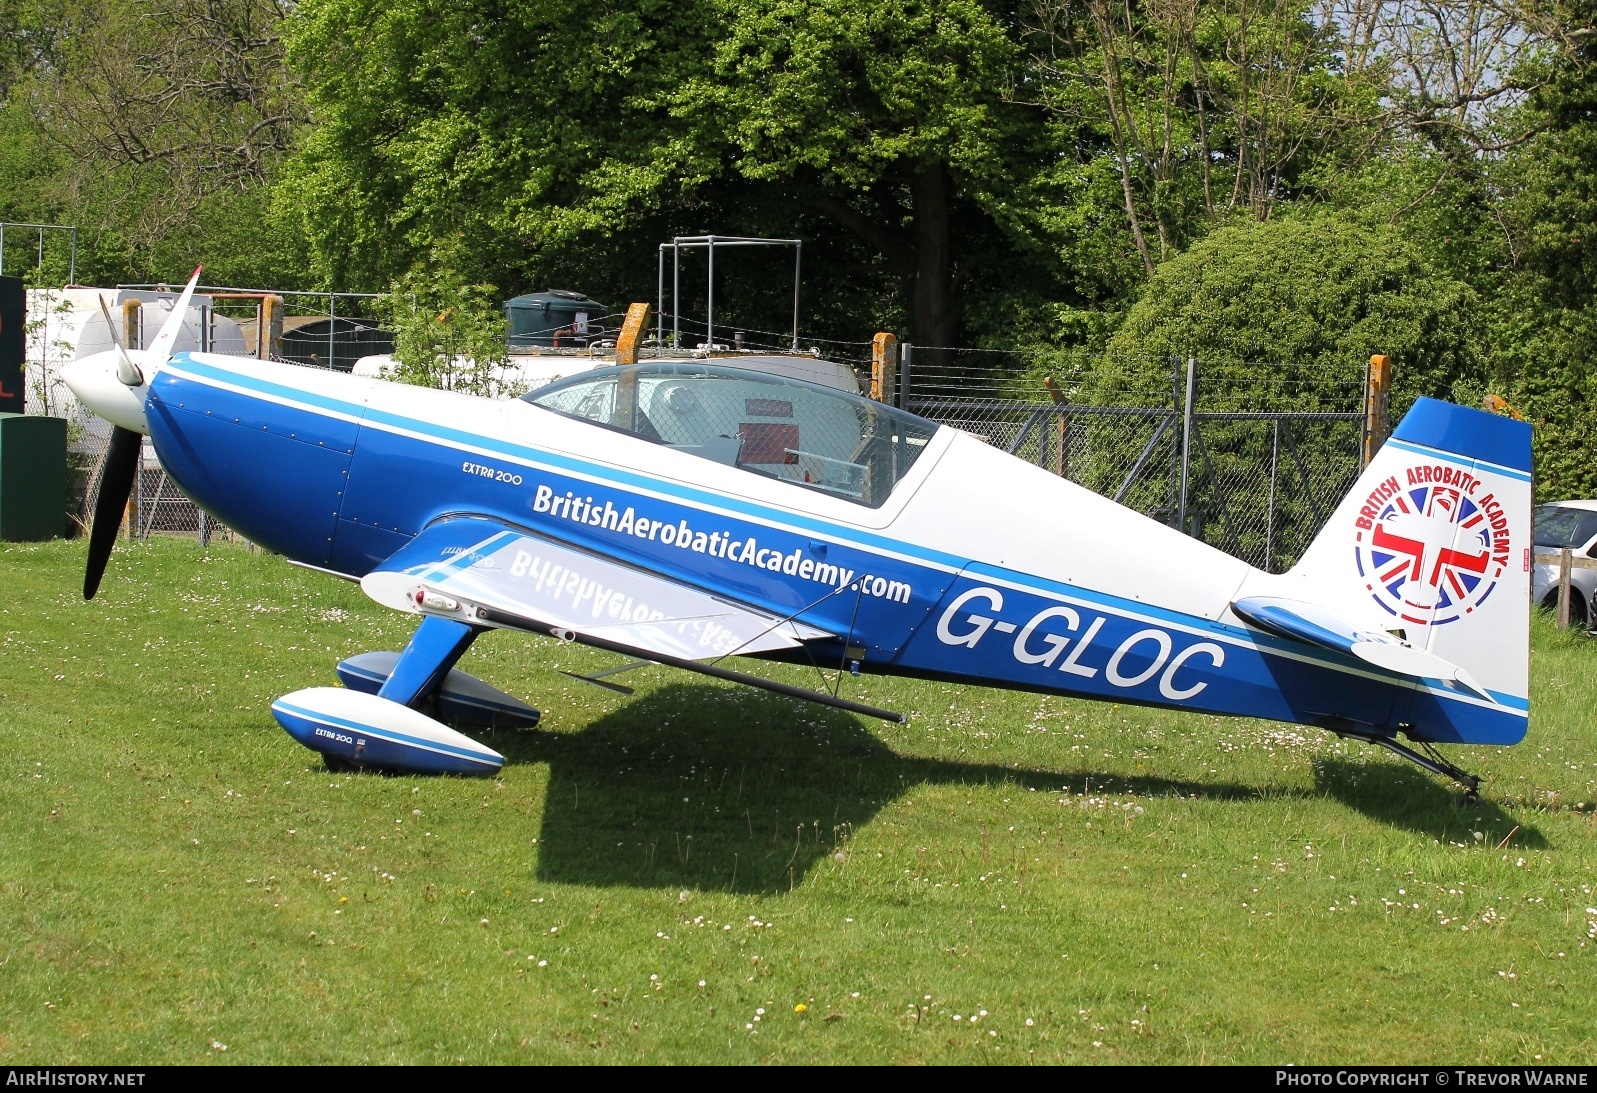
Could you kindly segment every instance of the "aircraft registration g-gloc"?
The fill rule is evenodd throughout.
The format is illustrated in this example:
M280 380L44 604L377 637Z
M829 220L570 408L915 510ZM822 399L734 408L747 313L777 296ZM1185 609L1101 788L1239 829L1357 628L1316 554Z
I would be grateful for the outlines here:
M194 280L149 349L107 352L75 362L65 378L82 403L115 425L92 528L85 597L95 594L129 491L142 433L149 436L170 477L210 515L292 562L356 580L374 601L421 618L404 651L363 653L337 665L343 687L313 687L278 698L271 712L294 738L338 766L491 774L504 758L460 728L536 724L536 709L454 667L475 639L496 628L573 640L630 658L698 671L882 718L898 714L725 667L725 657L754 657L1312 725L1385 747L1475 791L1479 781L1441 757L1436 744L1516 744L1527 732L1530 428L1516 421L1426 398L1416 402L1292 571L1270 575L961 432L838 390L707 362L642 363L583 372L515 400L495 400L247 358L172 351Z

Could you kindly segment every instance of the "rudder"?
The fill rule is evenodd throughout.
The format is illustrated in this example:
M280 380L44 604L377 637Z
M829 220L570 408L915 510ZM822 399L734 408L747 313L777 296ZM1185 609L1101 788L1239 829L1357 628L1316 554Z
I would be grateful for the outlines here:
M1413 646L1464 668L1501 706L1527 710L1531 525L1531 430L1526 423L1423 397L1414 404L1288 577L1303 582L1301 596L1337 609L1356 623L1396 633ZM1510 743L1500 728L1472 730L1460 721L1447 734L1468 742Z

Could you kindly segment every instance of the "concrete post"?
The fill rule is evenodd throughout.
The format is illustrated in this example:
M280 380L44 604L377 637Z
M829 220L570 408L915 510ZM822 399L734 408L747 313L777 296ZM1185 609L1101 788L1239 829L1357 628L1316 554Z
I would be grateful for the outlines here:
M1196 358L1188 358L1186 362L1186 380L1183 407L1181 451L1180 482L1178 498L1177 527L1184 534L1192 534L1187 525L1187 512L1192 436L1194 421L1194 405L1196 382Z

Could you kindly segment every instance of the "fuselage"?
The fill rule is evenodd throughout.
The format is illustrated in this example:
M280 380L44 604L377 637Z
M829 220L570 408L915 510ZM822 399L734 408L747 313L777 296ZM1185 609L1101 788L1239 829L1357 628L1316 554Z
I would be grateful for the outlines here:
M1525 734L1524 700L1484 701L1386 674L1349 657L1265 634L1241 624L1228 607L1241 594L1274 594L1293 584L1291 575L1270 575L949 427L938 430L883 504L872 507L600 427L522 401L492 400L241 358L179 353L152 378L145 413L151 438L170 476L206 511L252 540L298 562L359 578L435 521L466 514L487 516L808 624L838 637L823 653L868 672L893 673L1314 724L1340 719L1388 732L1416 723L1433 740L1512 743Z

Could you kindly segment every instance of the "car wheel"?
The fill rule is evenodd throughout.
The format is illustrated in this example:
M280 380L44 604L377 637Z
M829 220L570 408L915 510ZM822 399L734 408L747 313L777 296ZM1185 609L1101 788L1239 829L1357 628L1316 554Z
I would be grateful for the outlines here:
M1570 611L1570 626L1584 629L1588 627L1590 619L1597 615L1597 611L1580 595L1575 594L1571 596ZM1556 616L1558 600L1556 588L1540 602L1540 608ZM1594 596L1594 604L1597 604L1597 596Z

